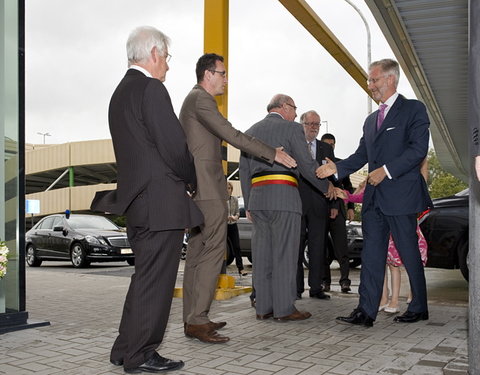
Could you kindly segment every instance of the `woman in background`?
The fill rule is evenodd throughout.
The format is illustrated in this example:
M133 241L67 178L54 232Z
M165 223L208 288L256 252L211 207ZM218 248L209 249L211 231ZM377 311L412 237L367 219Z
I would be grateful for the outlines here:
M232 248L234 253L236 265L241 276L246 276L247 272L243 272L244 268L242 259L240 246L239 239L239 233L238 229L237 222L239 218L239 209L238 200L236 196L232 196L233 189L233 185L229 182L227 182L227 189L229 196L227 203L228 207L228 215L227 219L228 223L227 230L227 240L232 244Z

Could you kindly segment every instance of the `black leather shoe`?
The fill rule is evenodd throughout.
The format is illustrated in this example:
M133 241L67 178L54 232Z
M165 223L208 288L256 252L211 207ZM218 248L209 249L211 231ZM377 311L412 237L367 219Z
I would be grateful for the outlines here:
M110 363L115 366L122 366L123 364L123 359L118 360L112 359L110 359Z
M320 291L320 292L314 294L310 294L310 297L313 298L321 299L326 300L330 299L330 295L325 294L324 291Z
M395 323L396 322L407 323L412 323L417 322L421 320L427 320L429 319L429 315L428 311L420 313L411 312L407 310L404 314L397 316L393 319Z
M345 282L341 284L341 292L343 293L347 293L351 291L350 284L347 282Z
M168 359L161 356L156 352L151 358L141 365L135 368L128 369L124 368L125 373L135 373L148 372L153 373L162 372L181 369L184 365L184 361L177 361Z
M330 284L322 283L322 290L325 292L330 292L331 288Z
M357 308L347 317L337 317L336 320L337 322L342 324L345 323L357 325L362 325L368 327L372 327L373 325L374 320L367 315L363 313L363 311Z

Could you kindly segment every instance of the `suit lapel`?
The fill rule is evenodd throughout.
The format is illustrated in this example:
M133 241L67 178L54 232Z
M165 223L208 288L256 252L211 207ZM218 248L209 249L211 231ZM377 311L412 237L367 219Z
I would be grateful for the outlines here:
M323 159L324 160L325 159L325 155L323 147L322 149L321 141L317 140L316 141L316 158L317 162L321 165Z
M388 113L380 128L376 133L375 140L377 139L379 135L383 133L387 129L389 128L389 125L394 124L396 118L400 112L401 107L405 98L401 95L399 95L397 99L392 106L388 112ZM378 109L377 112L377 116L375 116L375 122L374 126L376 131L376 120L378 116Z

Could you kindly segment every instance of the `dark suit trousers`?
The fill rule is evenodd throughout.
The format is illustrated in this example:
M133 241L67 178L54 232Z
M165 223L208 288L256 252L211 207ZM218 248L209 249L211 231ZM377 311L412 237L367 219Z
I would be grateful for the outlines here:
M127 211L127 231L129 240L135 255L135 272L132 277L125 301L118 336L111 351L111 360L124 360L124 368L133 368L139 366L151 357L163 339L170 312L180 255L184 230L177 230L156 232L148 230L148 201L145 195L140 195L132 203Z
M297 293L303 293L304 289L304 274L302 261L306 238L308 241L309 271L308 282L310 289L310 295L314 295L318 293L323 289L322 284L325 277L325 268L327 264L326 255L326 242L328 215L328 209L326 203L323 208L310 208L302 215L301 226L301 231L297 270Z
M337 217L334 219L329 219L328 229L332 238L334 255L340 266L340 277L339 284L347 283L350 286L349 273L349 268L348 245L345 218L343 210L339 210ZM325 276L324 283L330 285L331 283L331 275L329 263L327 261L325 271ZM333 254L329 254L331 258Z
M383 288L389 236L391 232L397 248L407 271L412 289L413 298L408 308L411 312L421 313L428 310L427 303L426 281L418 247L418 238L416 232L416 215L387 216L371 205L362 212L363 216L362 227L364 242L362 253L362 264L359 291L360 296L359 307L369 316L374 319L376 318Z
M233 223L235 224L228 224L227 227L227 238L230 242L232 246L232 249L234 254L236 265L239 271L243 270L244 269L243 262L241 254L240 241L239 236L239 232L237 223Z

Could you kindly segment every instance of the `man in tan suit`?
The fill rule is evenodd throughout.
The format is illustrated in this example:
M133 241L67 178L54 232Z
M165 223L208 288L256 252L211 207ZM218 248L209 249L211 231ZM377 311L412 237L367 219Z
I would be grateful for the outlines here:
M185 325L185 335L209 343L223 343L229 341L228 337L218 334L217 330L225 326L225 322L210 322L208 314L212 303L226 248L227 220L227 201L228 197L222 164L221 141L225 140L232 145L271 164L278 162L289 168L296 166L295 160L285 153L282 148L275 149L252 137L248 136L237 130L225 119L219 111L214 97L224 93L224 88L227 83L225 66L223 62L223 57L215 54L204 54L198 61L196 67L197 83L185 99L179 117L187 138L189 148L194 157L197 179L197 189L194 200L204 215L204 224L192 230L188 246L183 285L184 295L183 317Z

